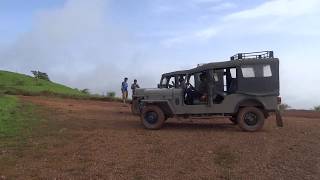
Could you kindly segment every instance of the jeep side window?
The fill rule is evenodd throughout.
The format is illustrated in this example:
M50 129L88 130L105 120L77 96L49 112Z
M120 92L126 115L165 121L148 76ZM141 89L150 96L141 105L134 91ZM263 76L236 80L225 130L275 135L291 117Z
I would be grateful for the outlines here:
M191 75L189 79L189 84L191 84L194 88L195 86L195 79L194 75Z
M168 88L174 88L175 86L175 78L176 77L173 76L169 77L168 82Z
M254 78L255 76L255 72L253 67L245 66L247 67L243 67L241 68L243 77L246 78Z
M237 69L235 68L229 68L231 69L227 69L227 92L228 94L236 92L237 88Z
M225 85L224 80L225 80L224 75L224 69L216 69L214 70L213 71L213 78L214 82L215 90L222 92L224 91L224 83Z
M241 67L242 74L244 78L248 78L263 77L271 77L272 75L272 73L270 65L254 65L252 66L247 66Z
M236 68L230 68L231 77L233 78L237 78L236 72Z
M217 73L215 73L217 72L213 73L213 78L215 82L219 82L219 77Z
M214 87L216 91L228 93L228 94L233 93L237 90L237 70L235 66L234 68L216 69L213 70Z

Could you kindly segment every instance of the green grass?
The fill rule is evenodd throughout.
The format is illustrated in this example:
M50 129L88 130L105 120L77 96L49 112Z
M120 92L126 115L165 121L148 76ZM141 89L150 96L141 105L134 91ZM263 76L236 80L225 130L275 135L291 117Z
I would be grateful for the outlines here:
M1 95L0 96L0 138L6 138L15 137L22 133L26 133L26 131L31 131L31 125L35 124L38 120L35 118L33 118L33 114L34 106L30 104L20 104L17 98L13 96Z
M0 93L10 94L15 95L53 95L76 96L88 96L85 94L78 90L70 88L66 86L52 82L34 78L30 76L25 75L6 71L0 71Z
M39 111L39 107L29 103L21 102L16 96L6 95L0 94L0 176L4 175L3 173L8 172L15 168L16 164L21 157L25 156L25 151L31 148L33 153L34 152L40 153L45 147L39 145L35 147L30 141L35 137L40 136L44 136L49 132L48 128L44 129L42 128L43 124L47 124L47 120L43 119L38 113ZM16 173L12 173L11 176L14 177ZM40 129L44 132L39 133ZM51 130L54 128L50 126Z
M11 136L17 133L18 132L19 122L16 118L17 104L17 98L8 96L4 96L0 97L0 137L3 136Z
M16 95L37 96L51 96L64 98L85 99L97 100L108 101L121 101L121 99L113 96L107 96L93 95L81 92L80 90L75 89L59 84L41 79L37 79L33 77L26 75L5 71L0 71L0 94Z

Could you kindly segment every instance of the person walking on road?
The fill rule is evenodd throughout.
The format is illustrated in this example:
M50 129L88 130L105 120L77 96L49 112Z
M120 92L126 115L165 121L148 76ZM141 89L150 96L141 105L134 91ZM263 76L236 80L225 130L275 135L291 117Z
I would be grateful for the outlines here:
M136 79L135 79L133 84L131 86L132 91L132 95L136 94L135 93L135 91L137 88L141 88L140 87L138 84Z
M122 95L122 99L124 104L126 104L126 103L128 96L128 82L127 84L128 79L129 78L125 77L123 82L122 83L121 87Z

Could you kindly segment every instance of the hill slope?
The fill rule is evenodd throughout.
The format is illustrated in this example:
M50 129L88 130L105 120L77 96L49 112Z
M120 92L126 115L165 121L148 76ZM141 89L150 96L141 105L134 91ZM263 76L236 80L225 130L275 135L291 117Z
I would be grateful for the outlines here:
M1 71L0 69L0 93L19 95L51 95L74 96L86 96L86 94L81 92L81 91L59 84L56 83L34 78L33 77L17 73L10 72L6 71Z

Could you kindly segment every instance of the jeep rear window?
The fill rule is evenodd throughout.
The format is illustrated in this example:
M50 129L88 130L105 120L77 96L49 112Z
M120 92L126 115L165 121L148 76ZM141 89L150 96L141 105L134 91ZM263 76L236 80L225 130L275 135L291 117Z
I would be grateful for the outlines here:
M263 77L271 77L272 75L272 73L270 65L264 65L263 68Z

